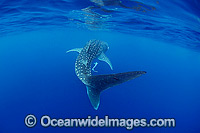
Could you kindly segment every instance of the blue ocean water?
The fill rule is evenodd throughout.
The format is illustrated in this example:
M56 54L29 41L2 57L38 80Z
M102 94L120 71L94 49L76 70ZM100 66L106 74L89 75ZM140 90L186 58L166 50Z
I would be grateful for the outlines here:
M47 0L49 1L35 0L30 1L24 0L2 0L0 3L0 106L0 132L12 133L59 132L136 132L144 133L149 132L158 132L175 133L179 132L188 133L200 133L199 121L200 117L200 83L199 85L200 73L200 0L158 1L148 1L140 0L136 1L128 0L87 0L83 1L73 0ZM78 53L72 53L66 54L65 52L70 49L84 46L89 39L99 39L107 42L110 48L106 54L112 63L114 71L110 69L106 63L98 61L99 63L95 69L100 74L104 74L117 73L131 71L145 71L148 73L133 80L111 88L103 92L101 96L101 102L98 111L93 109L88 98L85 85L78 79L74 71L74 65ZM40 125L39 120L35 127L29 128L25 125L24 120L28 114L34 114L38 119L47 114L53 118L85 118L89 115L93 117L97 115L102 119L106 114L111 118L145 118L149 120L152 118L172 118L176 119L176 127L153 127L136 127L129 131L127 129L118 127L113 128L101 127L78 128L52 127L45 128Z

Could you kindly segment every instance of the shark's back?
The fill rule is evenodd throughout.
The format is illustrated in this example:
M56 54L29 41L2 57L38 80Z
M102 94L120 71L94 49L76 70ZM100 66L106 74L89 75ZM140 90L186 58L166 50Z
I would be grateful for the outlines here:
M102 53L103 49L102 45L102 41L98 40L91 40L89 41L88 41L86 45L81 51L76 60L75 65L75 70L76 74L81 81L85 84L87 84L87 80L86 80L88 76L91 76L91 65L92 61L96 58Z

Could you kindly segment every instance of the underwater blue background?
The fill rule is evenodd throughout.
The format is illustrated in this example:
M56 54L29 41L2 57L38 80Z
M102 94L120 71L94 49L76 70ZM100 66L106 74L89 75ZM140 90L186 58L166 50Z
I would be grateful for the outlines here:
M67 132L138 132L142 133L151 132L175 133L179 132L186 133L200 133L199 121L200 117L200 48L200 2L197 0L161 1L150 1L138 0L140 1L122 0L120 3L116 0L111 0L106 5L106 0L103 1L54 0L43 1L39 0L34 0L30 1L26 0L2 0L0 3L0 112L0 133L12 133ZM66 51L73 48L83 47L89 39L99 39L107 42L110 48L106 54L112 63L114 71L112 71L106 63L100 61L96 68L98 72L93 74L105 74L132 71L146 71L147 74L130 81L111 88L105 91L101 95L101 102L98 111L93 109L88 98L85 85L75 76L74 67L77 53L70 53L66 54ZM38 119L44 115L48 115L54 118L85 118L90 114L93 118L97 115L101 118L108 114L110 118L144 118L148 119L155 118L176 118L176 128L171 128L147 127L143 128L139 127L129 131L124 128L74 128L55 128L51 127L45 128L38 123L34 128L25 127L24 120L27 114L34 114Z

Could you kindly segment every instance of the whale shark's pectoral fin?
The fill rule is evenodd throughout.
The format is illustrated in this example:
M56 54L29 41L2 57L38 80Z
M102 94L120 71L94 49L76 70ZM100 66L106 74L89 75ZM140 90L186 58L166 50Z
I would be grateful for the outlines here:
M101 54L98 58L99 60L104 61L110 66L110 67L112 71L113 69L112 65L108 57L103 53L101 53Z
M76 52L80 53L83 48L76 48L66 51L66 53L71 52Z
M138 77L146 73L145 71L134 71L130 72L120 73L115 74L101 75L97 75L88 77L88 84L90 84L86 86L87 88L87 93L91 103L95 110L97 110L99 106L100 100L100 93L104 90L106 89L122 83L133 79Z

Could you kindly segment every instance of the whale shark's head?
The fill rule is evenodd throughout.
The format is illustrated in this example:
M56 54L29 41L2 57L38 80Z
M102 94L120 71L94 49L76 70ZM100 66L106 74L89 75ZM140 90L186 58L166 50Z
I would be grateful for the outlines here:
M92 39L94 40L89 40L91 41L87 42L88 47L87 45L88 49L90 46L90 51L91 49L94 53L94 50L97 50L98 48L98 50L95 57L97 58L98 57L103 53L105 53L109 48L108 44L106 44L108 43L100 40Z

